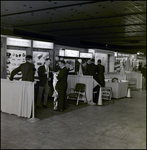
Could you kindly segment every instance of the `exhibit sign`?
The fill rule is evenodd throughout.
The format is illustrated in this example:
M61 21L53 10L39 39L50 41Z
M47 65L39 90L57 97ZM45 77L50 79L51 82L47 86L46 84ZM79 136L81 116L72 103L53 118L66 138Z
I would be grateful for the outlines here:
M7 45L16 46L27 47L31 47L31 40L22 39L12 38L7 37Z
M95 50L93 49L88 49L88 53L92 53L94 58L95 55Z
M80 58L92 58L93 56L93 54L91 53L80 53Z
M65 49L65 56L68 57L79 57L79 51L77 50L73 50Z
M110 87L101 87L102 95L102 99L107 100L111 100L112 94L112 88Z
M59 49L59 56L65 56L65 53L64 55L65 51L66 50Z
M37 51L33 51L33 62L35 66L36 70L35 75L35 77L38 77L38 68L42 65L44 64L46 58L49 57L49 52L43 52Z
M53 43L52 42L48 42L38 41L34 41L33 39L33 48L38 48L49 49L53 49Z
M7 49L6 54L7 57L6 62L6 68L7 66L6 71L6 75L8 80L9 79L11 72L16 68L20 66L20 64L27 62L25 61L26 51L22 50L17 50ZM15 77L20 77L21 79L22 75L21 72L18 72L14 77L15 80Z

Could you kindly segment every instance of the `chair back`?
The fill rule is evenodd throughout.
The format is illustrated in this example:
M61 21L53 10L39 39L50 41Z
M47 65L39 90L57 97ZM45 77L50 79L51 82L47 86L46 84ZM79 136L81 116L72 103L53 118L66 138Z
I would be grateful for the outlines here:
M77 83L75 87L75 91L78 92L79 92L80 89L81 92L85 92L85 89L86 85L82 83Z
M132 88L136 88L137 80L136 78L131 78L129 81L129 87Z

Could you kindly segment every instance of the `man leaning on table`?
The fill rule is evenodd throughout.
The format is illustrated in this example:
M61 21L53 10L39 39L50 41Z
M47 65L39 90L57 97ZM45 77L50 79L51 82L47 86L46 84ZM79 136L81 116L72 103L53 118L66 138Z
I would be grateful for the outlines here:
M47 104L50 88L50 87L52 83L53 79L52 68L50 66L51 60L50 58L46 58L45 61L44 65L40 66L38 69L39 81L40 79L39 84L39 89L37 99L37 108L41 107L41 102L43 91L44 89L43 102L43 107L46 108L47 108Z
M12 71L9 79L12 81L14 76L19 72L23 73L22 74L22 81L29 81L34 82L34 75L36 70L34 64L32 62L32 56L31 55L27 55L26 58L26 62L21 64L20 65L20 66L16 68Z

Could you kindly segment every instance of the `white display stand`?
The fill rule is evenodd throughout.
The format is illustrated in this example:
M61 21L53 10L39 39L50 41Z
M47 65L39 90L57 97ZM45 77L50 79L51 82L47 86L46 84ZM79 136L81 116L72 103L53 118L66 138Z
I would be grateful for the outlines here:
M19 117L23 117L30 118L32 112L32 117L30 120L36 121L39 119L35 119L34 114L34 82L22 81L18 81L16 80L10 81L6 79L1 79L1 111L6 113L13 114L17 115Z

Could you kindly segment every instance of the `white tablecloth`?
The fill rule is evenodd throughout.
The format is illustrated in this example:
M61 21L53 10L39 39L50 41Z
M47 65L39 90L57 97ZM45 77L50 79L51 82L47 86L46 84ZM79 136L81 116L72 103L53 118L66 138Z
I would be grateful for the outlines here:
M71 88L75 88L76 83L82 83L86 84L86 92L87 100L88 102L93 101L93 88L98 84L93 78L93 76L88 76L82 75L84 76L72 75L68 75L68 77L67 82L68 80L68 85L67 90Z
M123 81L125 82L116 82L118 83L114 82L105 82L105 87L112 87L112 98L118 98L116 99L121 98L128 96L127 95L128 85L128 81Z
M1 111L4 112L11 114L14 114L19 116L24 117L30 118L33 104L34 98L34 84L33 82L19 81L15 80L11 81L6 79L1 79Z

